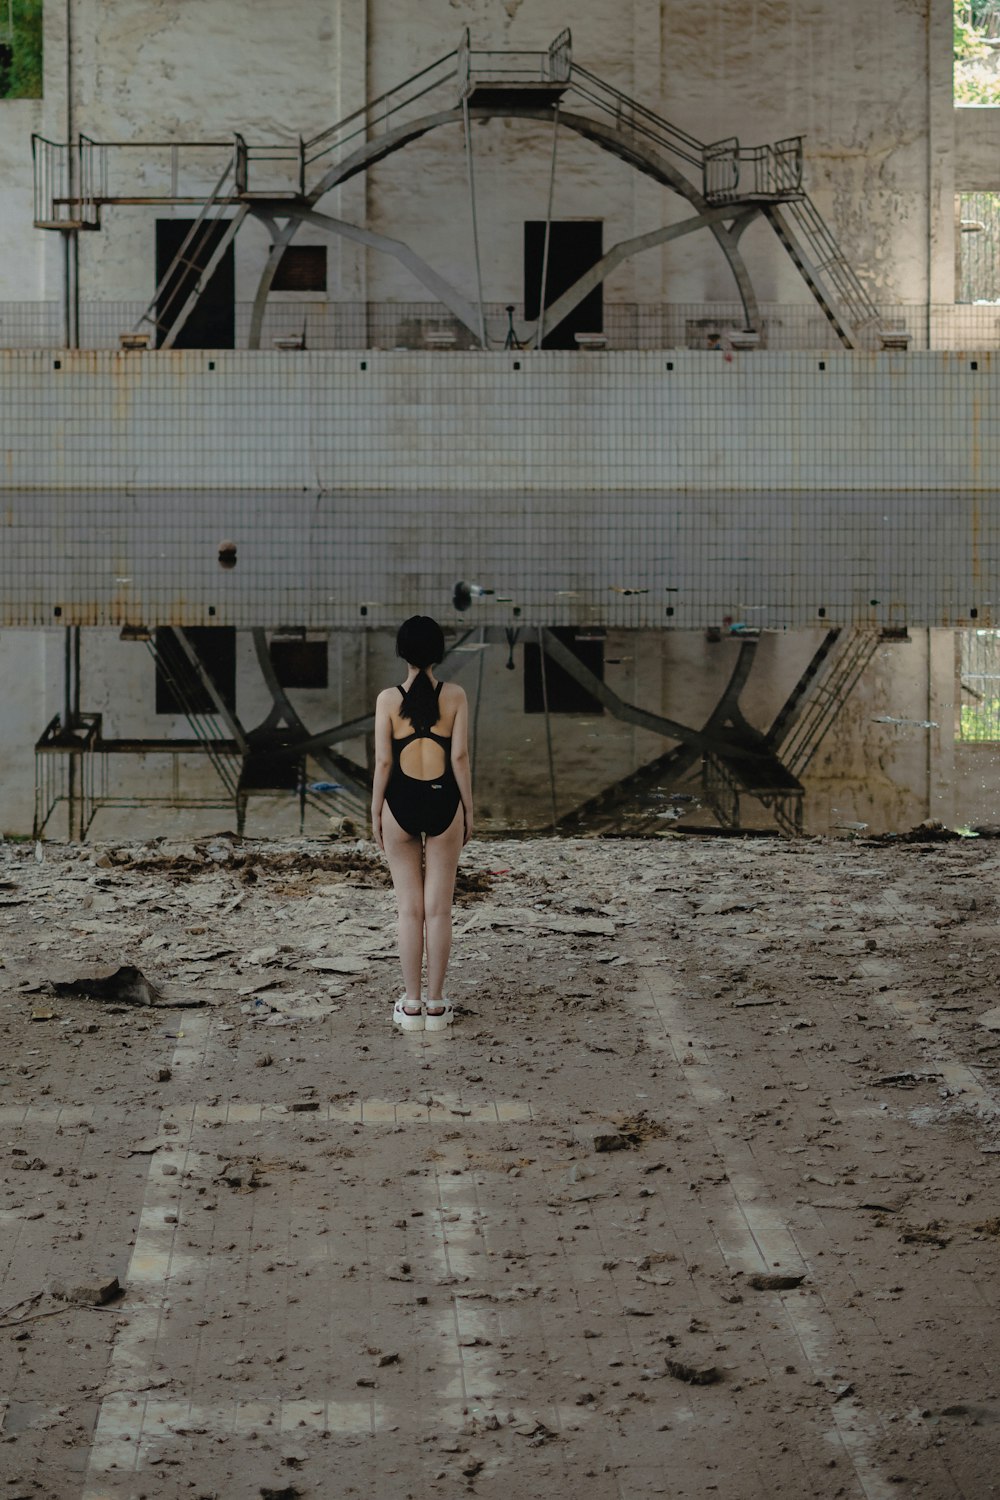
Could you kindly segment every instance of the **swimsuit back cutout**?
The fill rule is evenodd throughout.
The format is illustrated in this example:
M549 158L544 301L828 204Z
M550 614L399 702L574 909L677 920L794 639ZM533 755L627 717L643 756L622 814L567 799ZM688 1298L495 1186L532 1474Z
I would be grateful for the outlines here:
M429 729L414 729L405 736L392 735L393 767L386 790L386 799L396 820L405 831L413 836L442 834L451 824L460 806L460 794L451 763L451 735L443 736ZM439 682L435 694L438 703L443 683ZM405 688L397 685L404 703L406 697ZM435 747L432 752L426 742Z
M440 735L430 728L421 729L413 728L409 734L392 737L392 750L395 770L412 780L425 781L438 780L450 771L451 736ZM430 741L439 748L443 755L433 754L427 755L418 750L405 757L409 770L404 762L405 752L419 741ZM435 691L435 699L439 705L443 683L439 682ZM397 689L405 703L405 689L399 684Z

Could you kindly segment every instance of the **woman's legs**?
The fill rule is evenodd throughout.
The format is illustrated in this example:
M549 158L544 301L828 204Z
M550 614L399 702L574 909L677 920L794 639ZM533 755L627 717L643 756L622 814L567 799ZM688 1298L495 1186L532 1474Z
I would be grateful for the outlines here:
M398 905L398 946L408 1009L418 1010L421 1002L421 975L425 910L422 858L422 839L407 833L400 827L386 802L382 812L382 828L384 845Z
M442 834L426 839L423 893L423 908L426 933L428 1006L440 1006L451 945L451 914L456 871L464 840L464 812L460 806L450 827Z

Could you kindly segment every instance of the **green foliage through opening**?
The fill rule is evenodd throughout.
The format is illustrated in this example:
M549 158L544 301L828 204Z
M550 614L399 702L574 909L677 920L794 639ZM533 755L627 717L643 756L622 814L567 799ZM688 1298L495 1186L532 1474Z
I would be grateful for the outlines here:
M0 99L42 98L43 14L43 0L0 0Z
M1000 0L953 0L954 99L956 103L972 105L1000 105Z

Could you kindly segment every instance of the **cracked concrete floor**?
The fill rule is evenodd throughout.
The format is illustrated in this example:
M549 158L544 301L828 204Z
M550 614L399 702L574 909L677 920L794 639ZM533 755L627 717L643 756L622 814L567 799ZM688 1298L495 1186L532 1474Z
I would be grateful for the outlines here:
M293 1497L718 1497L983 1497L996 1492L1000 1461L998 1313L1000 1035L987 1014L997 1003L997 859L991 842L542 841L474 843L463 859L451 991L462 1013L450 1034L400 1035L387 1022L397 983L386 872L367 846L307 841L261 844L224 839L101 848L4 848L0 868L0 1162L0 1497L57 1500ZM128 965L143 971L165 1004L137 1004L51 987ZM101 1306L79 1299L117 1275L124 1292Z

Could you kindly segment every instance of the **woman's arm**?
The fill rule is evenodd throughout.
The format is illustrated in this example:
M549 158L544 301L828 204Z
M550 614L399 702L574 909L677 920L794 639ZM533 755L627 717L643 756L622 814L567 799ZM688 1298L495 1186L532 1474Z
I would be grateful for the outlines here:
M451 760L453 772L459 789L465 818L465 831L463 845L468 843L472 835L473 823L473 805L468 743L468 701L463 689L453 684L460 697L451 736Z
M391 722L387 693L379 693L376 704L374 737L375 741L375 766L373 780L371 813L373 837L379 849L384 852L381 821L385 793L392 767Z

